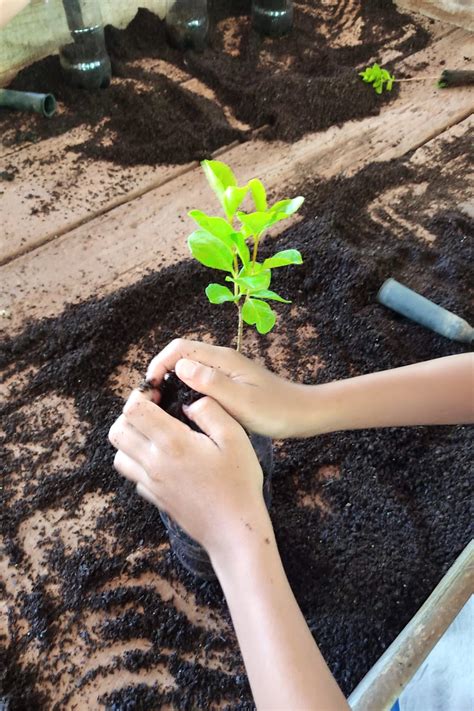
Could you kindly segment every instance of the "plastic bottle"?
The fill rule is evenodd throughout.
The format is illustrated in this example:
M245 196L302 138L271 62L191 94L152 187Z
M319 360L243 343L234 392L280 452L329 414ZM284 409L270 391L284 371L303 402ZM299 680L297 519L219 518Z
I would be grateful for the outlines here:
M62 0L72 41L60 47L59 53L61 66L67 81L71 85L86 89L96 89L109 87L111 77L111 63L105 44L103 24L98 0Z
M203 51L206 47L209 29L209 22L208 5L207 0L176 0L174 4L167 13L166 18L166 22L167 34L170 44L180 49L192 48L198 51Z
M252 23L254 28L261 34L276 37L286 34L290 31L293 25L293 0L252 0Z

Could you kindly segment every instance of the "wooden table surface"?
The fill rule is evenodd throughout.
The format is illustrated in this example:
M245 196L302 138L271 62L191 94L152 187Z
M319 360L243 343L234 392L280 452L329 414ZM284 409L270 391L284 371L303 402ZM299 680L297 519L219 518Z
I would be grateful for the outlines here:
M1 235L0 246L0 327L4 336L19 333L27 320L60 314L67 302L79 303L92 295L102 295L138 281L154 264L169 265L187 255L185 215L191 207L210 208L212 200L198 165L123 168L103 162L79 162L68 146L87 138L87 127L78 128L65 135L15 149L0 147L0 171L19 168L14 181L0 184ZM385 106L379 115L307 136L294 144L268 143L257 139L221 150L219 156L232 165L241 183L257 174L271 190L277 188L280 193L303 176L328 177L351 174L371 162L406 156L415 164L439 165L439 172L466 175L466 189L430 196L430 184L404 185L398 195L420 193L420 218L436 206L474 210L468 186L469 170L466 156L446 165L440 149L446 140L456 141L473 128L474 93L471 87L440 91L431 81L402 83L399 97ZM74 550L78 526L95 534L95 520L107 503L107 495L92 494L83 501L76 517L61 520L61 510L43 510L20 526L23 544L35 578L43 571L37 544L40 529L57 534ZM428 47L401 62L405 71L429 63L418 75L436 73L442 60L449 66L462 66L472 53L473 39L468 32L438 22L431 26L432 40ZM139 580L156 588L165 599L173 599L176 607L205 627L225 627L228 622L212 619L180 585L146 574ZM421 224L407 224L400 201L388 195L373 217L394 233L408 227L422 239L435 239ZM98 695L117 686L117 679L113 676L98 677L73 694L65 708L96 708ZM31 590L32 581L4 557L0 560L0 574L6 585L5 614L21 592ZM90 656L82 640L73 641L68 652L81 662L83 674L101 664L112 653L109 647ZM58 397L54 404L64 420L58 435L81 438L73 401ZM46 677L43 683L56 702L78 682L77 672L68 672L66 665L57 685ZM173 683L165 667L158 679L156 669L147 674L120 671L120 685L138 681L157 681L165 686ZM116 391L126 391L134 375L125 368L117 374ZM41 653L33 643L25 651L25 661L41 664ZM45 469L52 472L61 461L61 451L53 453ZM208 91L197 81L182 75L189 89L199 92ZM117 655L138 646L133 639L114 651ZM7 398L11 382L7 374L0 388ZM6 613L0 629L10 636ZM42 402L36 402L36 418L41 416ZM49 211L36 213L32 208L50 206ZM27 371L14 378L28 378ZM48 168L53 157L55 170ZM87 623L93 628L93 614ZM123 580L126 585L137 581Z

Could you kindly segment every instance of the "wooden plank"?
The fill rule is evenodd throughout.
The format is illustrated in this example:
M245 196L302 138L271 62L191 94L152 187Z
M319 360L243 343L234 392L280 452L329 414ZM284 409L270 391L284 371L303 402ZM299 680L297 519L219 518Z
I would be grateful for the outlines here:
M3 215L4 236L0 243L0 264L20 255L137 196L154 189L181 173L183 168L137 166L133 169L119 169L104 161L87 161L68 150L68 146L83 142L92 135L87 128L81 127L65 135L30 146L27 151L7 156L0 163L0 169L18 174L13 182L0 184L0 209ZM468 46L468 36L459 31L452 31L433 45L405 60L399 67L409 72L411 67L425 61L438 62L448 57L455 59L462 57ZM214 100L215 94L195 78L184 83L185 88ZM425 86L413 82L403 86L403 93L397 103L425 91ZM223 110L232 126L242 127L225 106ZM162 69L161 64L155 64L146 67ZM426 91L431 92L431 83L426 86ZM390 111L390 107L385 107L383 113ZM433 102L438 97L433 94Z
M136 280L147 269L156 265L160 258L170 263L184 252L184 210L197 204L207 207L214 205L201 172L194 170L139 198L13 262L0 270L0 288L17 290L17 309L7 327L11 332L21 324L21 308L39 316L59 312L64 300L85 298L97 289L100 294ZM93 630L112 616L85 608L81 613L79 629L99 642L93 650L78 633L66 633L69 617L58 618L55 638L60 644L45 652L32 640L22 653L21 663L31 663L38 671L41 687L50 693L52 707L56 702L60 708L96 708L101 694L131 683L157 683L161 690L174 683L165 665L134 673L121 669L105 668L115 656L150 647L147 640L133 638L103 645ZM335 175L341 167L333 164L346 149L346 140L355 160L349 154L342 164L350 172L390 148L395 154L402 144L387 145L384 132L393 133L401 114L404 118L395 139L407 132L407 120L401 105L395 105L382 117L332 130L332 140L314 144L310 136L299 146L274 146L258 141L230 150L228 156L243 181L253 174L253 165L265 171L262 175L275 189L306 174ZM113 537L110 530L100 525L100 515L110 504L111 494L95 491L82 498L72 516L64 516L61 509L46 507L23 521L20 528L21 548L26 552L22 567L14 567L5 556L0 562L0 573L6 585L7 602L4 614L22 592L31 592L32 584L47 572L48 591L55 602L60 594L55 571L45 565L45 537L63 542L68 555L73 555L81 543L81 536L89 534L105 551L113 550ZM40 467L34 465L35 447L39 447L36 429L37 423L47 421L47 413L52 407L58 414L57 440L67 444L87 435L87 425L81 421L72 398L53 397L49 394L36 398L19 412L22 417L22 447L31 447L32 459L15 473L19 493L24 480L31 484L53 473L57 476L78 462L69 462L67 446L56 451L47 441L42 442L48 453ZM160 595L163 601L169 601L193 623L223 634L229 640L231 633L229 620L188 594L183 586L154 572L132 574L133 563L150 554L149 548L140 546L126 560L125 569L99 591L134 585L146 586ZM474 122L467 118L415 152L411 162L439 161L440 145L448 138L463 136ZM130 363L136 362L134 347L110 378L112 392L125 392L140 374L131 370ZM198 648L189 656L207 668L220 668L220 658L207 658L203 649ZM375 145L363 140L365 151L360 151L360 139L370 129L375 133L377 122L379 143ZM19 388L31 375L31 368L27 367L12 377L12 384ZM420 140L419 118L409 114L416 140ZM26 631L19 608L15 630ZM103 669L83 685L86 672ZM154 552L157 560L167 551L164 545ZM428 110L434 110L432 101L421 116L426 121ZM223 670L235 674L237 669L223 665ZM71 690L73 695L66 704L62 699ZM3 284L6 273L12 274L9 284ZM36 299L39 303L36 312L30 309ZM56 659L53 676L49 661ZM124 606L117 606L116 616L124 611ZM15 264L18 268L15 273L9 271ZM10 384L7 380L4 385L7 392ZM30 578L24 571L28 565Z
M51 138L31 147L28 151L10 155L0 162L0 169L19 176L12 181L0 184L0 203L3 219L3 236L0 242L0 265L65 233L85 222L168 182L196 165L196 162L180 165L135 166L124 168L107 161L85 160L70 150L71 146L81 144L91 136L90 131L84 127L78 127L59 137ZM188 90L215 101L214 92L197 79L191 79L182 84ZM250 128L236 119L228 107L223 107L224 114L231 125L244 130Z
M378 711L391 709L407 684L468 600L472 594L474 583L474 542L471 540L429 597L408 624L388 648L352 693L348 701L352 711Z
M3 319L3 327L11 331L18 330L26 318L58 314L66 302L76 302L98 293L103 294L140 278L148 269L171 263L187 255L185 235L191 226L186 219L187 211L197 206L205 210L214 210L216 206L199 169L196 168L133 201L119 207L48 244L7 264L0 269L0 309L6 309L11 320ZM430 95L423 101L397 102L381 117L373 117L306 138L293 145L273 144L257 141L238 146L227 152L225 157L233 166L242 182L258 174L274 193L308 175L328 177L345 172L352 172L372 160L386 160L406 154L441 133L447 125L458 123L473 112L473 101L467 90L461 89L443 94L444 100L434 103ZM453 135L466 130L472 123L468 120L453 130Z
M420 13L430 18L452 24L470 31L474 31L474 5L472 0L396 0L397 5L402 9L406 9L416 13Z

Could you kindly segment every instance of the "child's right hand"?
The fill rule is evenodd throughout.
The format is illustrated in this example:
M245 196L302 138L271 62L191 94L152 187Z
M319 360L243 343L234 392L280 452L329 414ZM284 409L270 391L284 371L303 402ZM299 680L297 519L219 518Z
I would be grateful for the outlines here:
M300 423L305 408L302 402L305 386L290 382L275 375L260 365L229 348L218 347L200 342L176 338L150 362L147 373L147 380L159 385L167 372L174 370L181 380L196 391L213 398L233 417L237 420L249 431L277 438L283 438L297 435L301 428Z

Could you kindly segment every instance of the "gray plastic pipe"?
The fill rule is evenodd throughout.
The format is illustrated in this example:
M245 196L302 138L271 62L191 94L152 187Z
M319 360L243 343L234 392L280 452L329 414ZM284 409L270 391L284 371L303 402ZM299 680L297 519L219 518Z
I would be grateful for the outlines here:
M51 94L45 94L17 91L5 89L0 89L0 107L10 108L25 111L30 111L38 113L48 118L54 115L56 111L57 105L55 97Z
M384 282L377 295L377 299L380 303L427 328L449 339L467 343L474 342L474 329L463 319L408 288L391 277Z

